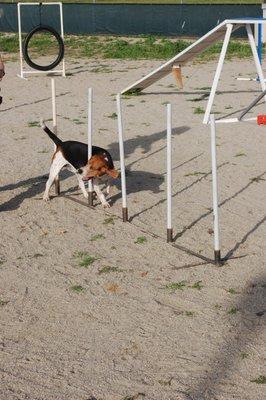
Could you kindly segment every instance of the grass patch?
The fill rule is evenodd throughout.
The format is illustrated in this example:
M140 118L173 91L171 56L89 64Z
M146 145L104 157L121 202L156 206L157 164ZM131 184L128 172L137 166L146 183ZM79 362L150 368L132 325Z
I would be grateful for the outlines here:
M198 281L196 282L191 286L189 286L193 289L201 290L203 288L202 281Z
M130 37L124 38L111 36L65 35L65 39L66 57L79 58L84 57L89 58L91 57L105 59L161 59L170 59L190 45L194 41L179 39L169 39L164 37L151 35L145 35L141 37ZM40 34L31 40L32 54L41 55L56 54L57 46L50 35L42 35ZM229 43L227 54L227 59L234 58L244 58L251 57L251 52L250 47L247 41L239 40L234 40ZM0 46L2 52L11 53L16 53L19 46L17 34L0 33ZM204 61L208 61L216 57L221 52L222 42L218 42L207 49L198 56L195 60L200 62ZM91 72L102 72L107 73L111 72L109 68L105 66L99 66L91 70ZM210 89L206 87L200 90Z
M234 315L235 314L239 311L238 310L236 307L232 307L228 312L228 314Z
M79 262L79 266L82 267L86 268L91 265L97 260L100 258L98 258L90 255L86 252L78 252L74 254L74 256Z
M109 224L114 225L115 223L115 219L112 215L111 217L106 218L103 222L104 225L108 225Z
M117 119L117 114L118 113L114 112L111 114L106 116L109 118L113 119Z
M72 285L70 289L75 292L78 293L80 293L84 291L86 289L80 285Z
M28 123L28 127L39 127L40 124L39 121L29 121Z
M145 236L142 236L138 237L134 243L137 244L143 244L147 242L147 238Z
M259 376L259 377L252 380L250 381L255 383L258 384L266 384L266 376L262 375Z
M169 289L174 291L179 290L183 290L186 286L186 281L181 281L179 282L172 282L166 285L165 286L166 289Z
M105 236L102 234L95 234L97 235L93 235L90 240L91 241L96 241L101 239L105 239Z
M122 270L121 270L117 267L106 266L102 268L101 268L98 273L101 275L102 274L104 274L114 272L122 272Z
M233 288L229 288L227 291L228 293L233 294L237 294L237 291L234 289Z
M240 157L245 156L246 158L246 154L243 152L239 152L233 157Z
M206 173L205 172L196 171L194 172L183 175L186 177L195 176L205 175Z
M195 113L193 114L204 114L205 112L203 108L201 107L195 107L193 112Z

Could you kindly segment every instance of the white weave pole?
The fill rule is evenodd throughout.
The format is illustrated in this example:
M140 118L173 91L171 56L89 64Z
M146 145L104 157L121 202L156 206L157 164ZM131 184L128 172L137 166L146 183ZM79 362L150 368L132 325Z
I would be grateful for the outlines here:
M173 240L172 216L172 145L171 141L172 137L172 108L170 103L168 103L166 108L167 114L167 147L166 145L167 151L167 242L172 242Z
M218 191L217 172L217 168L216 145L216 127L215 118L213 114L210 115L211 137L211 149L212 171L212 182L213 204L213 210L214 232L214 259L216 264L221 264L222 260L221 259L220 245L219 234L219 225L218 202Z
M92 106L93 96L93 92L92 88L89 88L88 91L88 133L87 131L88 137L88 159L89 161L92 156ZM88 182L88 200L89 206L93 206L93 183L91 179Z
M53 127L53 131L57 136L57 120L56 101L56 92L55 79L53 78L51 78L51 83L52 101L52 111ZM59 175L57 175L54 181L55 185L55 191L56 195L59 195L60 193L60 186ZM55 150L56 149L56 145L54 145Z
M128 220L127 196L126 191L126 184L125 165L124 148L123 129L122 116L121 99L121 95L117 94L116 99L117 105L117 109L118 131L119 142L120 162L121 179L122 199L122 216L123 222L127 222Z

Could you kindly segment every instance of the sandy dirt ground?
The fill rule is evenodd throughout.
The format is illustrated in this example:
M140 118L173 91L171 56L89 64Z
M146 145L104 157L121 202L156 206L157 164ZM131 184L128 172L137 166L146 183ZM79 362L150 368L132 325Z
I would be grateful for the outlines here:
M205 107L216 64L191 65L184 69L185 86L183 91L177 91L172 75L148 88L143 95L123 99L129 213L130 223L121 222L121 193L119 179L115 181L109 201L113 205L107 213L96 201L95 209L90 209L77 186L76 178L67 171L62 171L61 178L62 195L46 203L42 199L53 149L51 141L37 125L41 116L51 125L51 90L49 77L32 77L27 81L18 78L19 63L10 62L1 85L3 100L0 112L1 127L0 188L1 243L0 248L0 310L1 314L0 341L0 400L184 400L263 400L266 386L260 383L265 375L265 327L266 183L266 128L250 123L218 125L217 138L222 256L231 258L220 268L165 243L166 197L165 191L166 149L166 103L171 101L173 108L173 214L175 243L206 257L213 257L210 139L210 129L202 124L202 114L194 113ZM86 141L87 87L94 87L94 143L109 149L119 169L115 94L158 65L159 61L67 61L68 78L56 78L57 94L58 134L62 138ZM258 83L237 81L238 74L253 74L253 62L248 60L226 62L214 106L217 118L241 110L257 96L260 90ZM249 115L256 115L266 109L262 103ZM82 251L91 262L87 267L82 266Z

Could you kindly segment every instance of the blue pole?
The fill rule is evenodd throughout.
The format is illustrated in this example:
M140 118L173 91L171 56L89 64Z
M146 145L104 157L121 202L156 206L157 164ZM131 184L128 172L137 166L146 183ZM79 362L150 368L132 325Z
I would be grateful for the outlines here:
M262 24L258 24L258 39L257 50L260 63L261 65L262 63Z

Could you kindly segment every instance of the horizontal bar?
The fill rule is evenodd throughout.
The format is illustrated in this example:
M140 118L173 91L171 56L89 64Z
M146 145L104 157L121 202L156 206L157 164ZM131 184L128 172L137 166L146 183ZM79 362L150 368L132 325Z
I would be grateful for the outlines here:
M38 3L34 2L35 3L31 2L28 2L30 3L18 3L16 4L20 7L22 5L26 6L33 5L37 6L42 5L60 5L63 3L59 2L53 2L47 3L49 2L40 3L42 2Z
M248 118L240 120L237 118L232 118L216 120L215 123L228 123L245 122L253 121L257 120L257 117L251 117L253 118Z
M64 71L62 70L55 70L45 71L41 71L35 70L37 71L23 71L23 74L36 74L43 73L50 74L57 73L61 73Z

